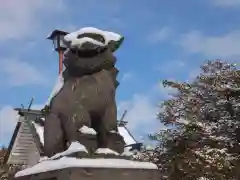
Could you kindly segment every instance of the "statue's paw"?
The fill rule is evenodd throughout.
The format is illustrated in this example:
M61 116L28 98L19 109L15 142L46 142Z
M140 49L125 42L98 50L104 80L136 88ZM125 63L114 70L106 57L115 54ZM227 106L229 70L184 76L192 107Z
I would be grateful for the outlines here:
M67 150L60 153L55 154L55 155L50 158L49 159L49 160L53 160L60 159L62 157L77 157L81 158L82 157L86 157L88 154L88 152L85 146L78 142L72 142Z

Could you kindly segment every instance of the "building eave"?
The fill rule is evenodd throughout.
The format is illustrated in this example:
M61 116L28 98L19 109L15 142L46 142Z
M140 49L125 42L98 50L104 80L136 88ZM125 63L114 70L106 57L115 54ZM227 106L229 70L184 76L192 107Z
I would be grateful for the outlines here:
M15 141L19 131L21 124L21 123L22 122L18 121L16 126L12 137L8 147L6 155L4 157L4 164L6 164L10 155Z

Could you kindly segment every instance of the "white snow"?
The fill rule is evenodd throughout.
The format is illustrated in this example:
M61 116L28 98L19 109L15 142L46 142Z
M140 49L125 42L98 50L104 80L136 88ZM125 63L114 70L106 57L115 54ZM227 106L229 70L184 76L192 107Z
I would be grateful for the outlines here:
M181 118L176 121L181 124L188 125L190 122L188 120Z
M88 134L95 135L97 134L95 130L92 128L90 128L84 125L84 126L79 129L80 132L84 134Z
M85 146L81 144L78 142L72 142L67 150L63 152L59 153L58 153L50 158L48 159L52 160L57 159L61 157L66 156L73 153L78 152L84 152L88 153L88 152Z
M40 162L50 159L46 156L41 156L39 160L39 162Z
M221 153L222 154L227 152L227 148L219 149L212 149L214 148L206 150L206 153L217 152Z
M110 133L114 133L116 134L119 133L113 130L111 130Z
M39 118L43 121L45 121L45 118L43 117Z
M129 145L137 143L133 138L128 132L125 127L118 127L118 130L120 134L124 139L124 142L127 144L125 145ZM37 124L33 122L33 124L35 127L38 135L42 144L44 145L44 127ZM86 134L90 133L88 134L93 134L93 136L95 131L95 133L97 132L93 129L86 126L78 130L81 131L83 133L85 132ZM128 147L128 149L131 149L131 147ZM113 132L111 133L115 133L117 132Z
M134 153L129 150L129 147L125 147L124 150L124 152L120 155L123 156L132 156Z
M126 128L127 127L118 127L118 130L120 134L124 139L124 141L126 144L127 145L135 144L136 142L132 136L131 136Z
M209 180L209 179L204 177L200 177L200 178L197 179L199 180Z
M98 148L95 153L100 154L113 154L117 156L118 155L120 154L108 148Z
M91 27L84 27L79 30L66 35L64 38L65 41L67 42L71 42L70 48L72 47L76 47L81 49L83 43L88 42L90 42L98 46L106 46L109 42L113 41L117 42L118 40L119 42L122 37L122 36L116 33L107 31L104 31L97 28ZM77 37L82 34L86 34L85 33L99 34L102 35L105 40L105 43L103 43L94 39L88 37L84 37L79 39Z
M33 122L32 123L34 126L39 137L41 144L44 145L44 127L41 126Z
M82 158L84 159L78 159L70 157L61 157L63 158L57 160L51 161L52 160L43 161L36 165L30 168L20 171L16 173L15 177L19 177L44 172L62 169L69 168L77 167L80 168L112 168L143 169L157 169L157 167L155 164L147 162L141 162L129 160L119 159L106 159L102 158L96 159L88 159Z
M52 98L56 96L57 94L62 88L64 84L64 79L62 75L62 74L64 70L59 74L59 75L57 79L54 87L49 97L48 98L47 103L46 101L45 105L49 105Z
M96 40L88 37L84 37L79 39L75 38L75 36L73 35L64 39L72 39L70 40L71 42L71 48L76 47L79 49L81 49L83 44L87 42L89 42L98 46L102 46L102 47L106 45L104 44L103 43Z

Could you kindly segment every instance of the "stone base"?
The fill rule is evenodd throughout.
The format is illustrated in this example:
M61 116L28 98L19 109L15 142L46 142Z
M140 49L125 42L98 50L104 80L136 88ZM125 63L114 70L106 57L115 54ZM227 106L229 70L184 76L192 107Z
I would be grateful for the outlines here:
M116 152L120 153L119 154L123 153L125 144L124 141L123 137L118 133L108 133L108 139L107 137L108 142L107 147L104 147L115 151ZM96 135L86 134L79 134L77 139L80 143L86 147L89 153L90 154L92 155L98 147L97 142L97 137Z
M78 179L85 180L104 180L108 179L121 180L131 180L135 179L140 180L159 180L159 175L155 165L150 163L143 163L134 161L111 159L112 160L98 159L87 159L76 160L80 162L79 163L74 160L70 162L69 158L65 159L61 162L55 162L51 165L46 163L39 166L40 163L34 167L19 172L15 175L16 180L80 180ZM66 162L62 168L60 168L62 162ZM90 165L95 162L96 164ZM111 165L115 164L116 166Z
M90 155L91 154L97 149L97 139L96 135L86 134L81 134L79 133L78 137L78 141L86 147Z
M118 133L109 133L108 136L108 143L107 148L111 149L119 153L120 154L124 152L124 147L125 145L123 137Z

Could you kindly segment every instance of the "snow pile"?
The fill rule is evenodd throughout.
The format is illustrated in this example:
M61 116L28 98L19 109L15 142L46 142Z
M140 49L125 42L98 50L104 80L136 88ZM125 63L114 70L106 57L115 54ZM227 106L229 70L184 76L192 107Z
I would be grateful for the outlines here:
M39 160L39 162L40 162L50 159L46 156L41 156Z
M88 134L95 135L97 134L95 130L92 128L90 128L84 125L84 126L79 129L80 132L84 134Z
M95 153L98 154L112 154L117 156L120 154L108 148L98 148Z
M106 159L102 158L96 159L88 159L84 158L82 159L78 159L70 157L61 157L63 158L57 160L51 161L43 161L40 163L32 167L16 173L15 177L19 177L34 174L56 170L68 168L72 168L76 167L81 168L116 168L135 169L157 169L157 167L155 164L147 162L141 162L128 160L120 159Z
M116 134L119 133L114 130L111 130L110 133Z
M75 48L82 49L83 44L87 42L91 43L97 46L104 47L110 44L110 43L114 43L116 47L111 51L115 51L121 44L123 40L123 37L117 33L106 31L101 30L97 28L91 27L85 27L75 32L68 34L64 37L64 41L65 41L67 46L69 46L69 48ZM89 37L83 37L79 38L77 37L84 34L96 34L100 35L104 38L104 42L102 42L93 38Z
M58 159L64 156L65 156L78 152L83 152L88 153L87 149L86 148L86 147L78 142L72 142L67 150L63 152L59 153L58 153L50 158L49 159L49 160L53 160Z
M130 148L129 147L125 147L124 150L124 152L120 155L123 156L133 156L134 154L134 152L130 151Z

